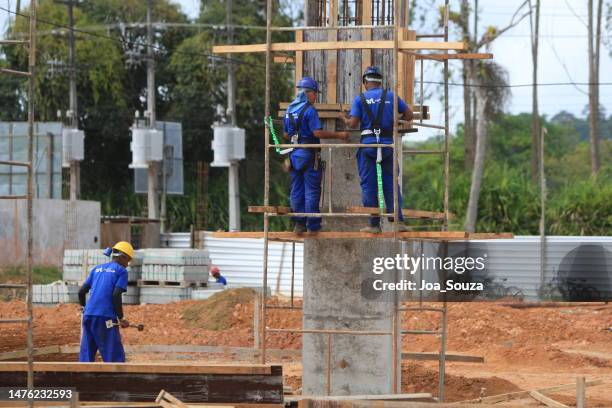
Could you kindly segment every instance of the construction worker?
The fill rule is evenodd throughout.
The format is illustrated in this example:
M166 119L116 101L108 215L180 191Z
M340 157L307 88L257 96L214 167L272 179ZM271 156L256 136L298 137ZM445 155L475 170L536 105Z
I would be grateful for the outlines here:
M220 274L220 270L217 266L213 266L210 271L212 276L215 278L216 282L225 286L227 285L227 281L225 277L224 277Z
M371 66L366 69L362 77L362 81L366 91L355 98L351 109L350 116L341 115L340 117L348 128L356 128L359 124L361 131L361 144L393 144L393 107L396 98L392 91L382 88L383 75L377 66ZM382 186L386 208L389 213L394 212L393 193L393 148L369 148L358 148L357 155L357 161L361 187L363 205L367 207L378 207L377 163L380 163L382 174ZM360 229L362 232L381 233L380 217L370 217L368 227ZM410 108L400 97L397 110L405 120L412 120L412 112ZM399 189L398 204L400 209L398 230L401 232L409 230L403 223L403 217L401 212L402 202L401 193Z
M284 120L284 133L285 139L290 140L292 144L319 144L322 138L337 138L343 140L348 139L350 133L323 130L317 110L313 105L319 90L317 82L312 77L303 77L297 85L299 91L295 99L290 104L287 109ZM320 213L319 205L321 193L322 167L320 156L320 149L306 148L293 148L290 154L290 164L291 186L290 199L292 211L300 213ZM315 232L321 230L321 217L294 217L294 233Z
M94 362L98 350L104 362L125 362L125 356L118 325L124 328L129 326L129 322L124 319L122 304L122 293L127 291L128 277L127 267L134 255L134 249L130 243L122 241L115 244L106 254L111 256L111 261L94 267L81 287L78 294L80 303L83 309L82 331L79 362ZM90 292L89 299L86 303L86 294Z

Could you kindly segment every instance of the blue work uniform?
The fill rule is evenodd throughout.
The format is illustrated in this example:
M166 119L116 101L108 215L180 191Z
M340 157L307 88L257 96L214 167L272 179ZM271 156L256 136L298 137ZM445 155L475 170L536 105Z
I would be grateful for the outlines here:
M226 278L221 275L218 275L220 276L216 278L216 283L221 283L219 284L227 285L227 282Z
M89 298L86 304L83 315L80 353L79 362L94 362L98 350L104 362L125 362L125 354L120 335L118 326L106 327L108 319L118 324L118 317L112 302L113 293L116 287L126 291L128 282L128 272L123 266L115 262L111 262L97 266L92 269L84 284L90 287Z
M319 206L321 191L322 170L316 161L317 149L307 148L296 148L290 153L291 169L290 175L291 179L290 204L293 212L306 213L320 213ZM284 131L291 137L297 136L296 144L320 144L320 139L314 136L314 131L322 129L322 125L317 111L310 103L306 103L299 111L285 114L284 123ZM317 231L321 229L321 217L293 217L293 222L305 224L309 231Z
M350 115L360 119L360 128L362 132L361 143L366 144L378 143L374 130L380 130L380 144L393 144L393 107L395 99L394 94L379 87L371 89L356 97L353 102ZM366 148L358 148L357 155L357 160L362 196L363 205L367 207L378 207L378 191L376 170L377 148ZM393 148L382 148L382 163L381 161L383 191L387 212L394 213L393 194ZM408 105L399 97L398 111L401 115L408 109ZM380 226L380 217L371 217L368 222L372 226ZM398 206L402 207L401 189L398 189ZM379 109L384 92L385 99L382 111ZM398 217L403 220L401 210Z

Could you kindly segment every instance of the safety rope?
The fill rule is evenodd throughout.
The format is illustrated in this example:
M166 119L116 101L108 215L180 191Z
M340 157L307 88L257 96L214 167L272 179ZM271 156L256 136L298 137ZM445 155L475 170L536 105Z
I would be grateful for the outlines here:
M275 131L273 123L273 120L271 116L267 117L269 118L264 118L264 122L265 124L268 128L272 136L273 140L275 146L278 146L280 143ZM280 147L275 147L275 149L276 153L281 154L281 150Z
M382 180L382 171L381 164L377 161L376 166L377 183L378 191L378 200L379 206L381 213L384 212L384 198Z

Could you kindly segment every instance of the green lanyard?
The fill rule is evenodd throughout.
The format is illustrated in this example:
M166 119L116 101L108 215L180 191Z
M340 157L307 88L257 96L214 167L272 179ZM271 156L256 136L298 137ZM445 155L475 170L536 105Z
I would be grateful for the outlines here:
M266 121L266 118L264 118L264 122L265 124L269 129L273 139L275 147L276 146L278 146L280 143L277 136L274 128L273 121L271 116L269 116ZM276 152L276 153L280 154L282 150L278 147L275 148Z

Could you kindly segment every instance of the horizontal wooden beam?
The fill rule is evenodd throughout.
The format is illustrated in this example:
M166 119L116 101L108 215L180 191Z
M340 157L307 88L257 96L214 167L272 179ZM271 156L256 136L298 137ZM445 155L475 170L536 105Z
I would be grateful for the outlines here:
M166 364L144 363L87 363L65 362L34 362L34 371L39 372L90 372L101 373L105 372L116 373L147 373L158 374L167 373L190 374L248 374L269 375L272 371L273 366L257 364L253 365L212 365L190 364ZM27 372L27 362L6 362L0 365L0 372Z
M414 55L416 59L421 60L441 60L439 61L448 60L464 60L468 59L472 60L489 59L493 59L493 54L489 53L467 53L445 54L422 54L412 53L408 52L409 54Z
M441 355L437 353L419 352L415 352L413 353L402 353L401 355L403 360L433 361L439 361ZM448 354L448 352L445 356L445 361L455 362L478 363L484 363L484 357L479 356L475 356L452 354Z
M404 217L408 218L417 219L444 219L444 212L438 212L419 210L406 209L402 209L402 213ZM376 207L371 207L354 206L350 207L347 207L347 212L351 213L366 214L376 215L380 213L380 209ZM449 220L455 217L454 213L449 213Z
M313 105L320 114L322 110L323 111L345 112L351 110L351 104L341 103L315 103ZM415 112L420 112L421 110L425 113L429 114L429 105L413 105L411 109ZM282 110L286 110L290 103L291 102L280 102L279 107Z
M324 111L318 111L318 115L320 119L338 119L341 111L335 111L327 110L329 111L322 110ZM421 117L420 111L414 109L413 114L413 120L420 120L421 118L424 120L429 120L431 116L427 113ZM285 110L281 110L277 112L279 118L283 118L286 112Z
M382 49L394 49L394 42L387 40L377 40L375 41L340 41L316 42L271 43L271 51L306 51L329 50ZM466 49L466 43L462 42L440 42L406 41L399 41L399 49L404 50L462 50ZM266 52L266 44L250 44L248 45L223 45L213 46L212 52L216 54Z
M369 239L373 238L386 239L394 239L394 232L370 233L355 231L340 232L326 231L321 232L309 232L298 234L291 232L268 232L269 239L283 241L300 241L307 238L320 239ZM513 238L512 233L480 233L476 234L463 231L411 231L397 233L400 240L438 240L442 241L451 240L488 239ZM213 238L246 238L263 239L264 235L264 231L240 232L233 232L217 231L212 233Z

